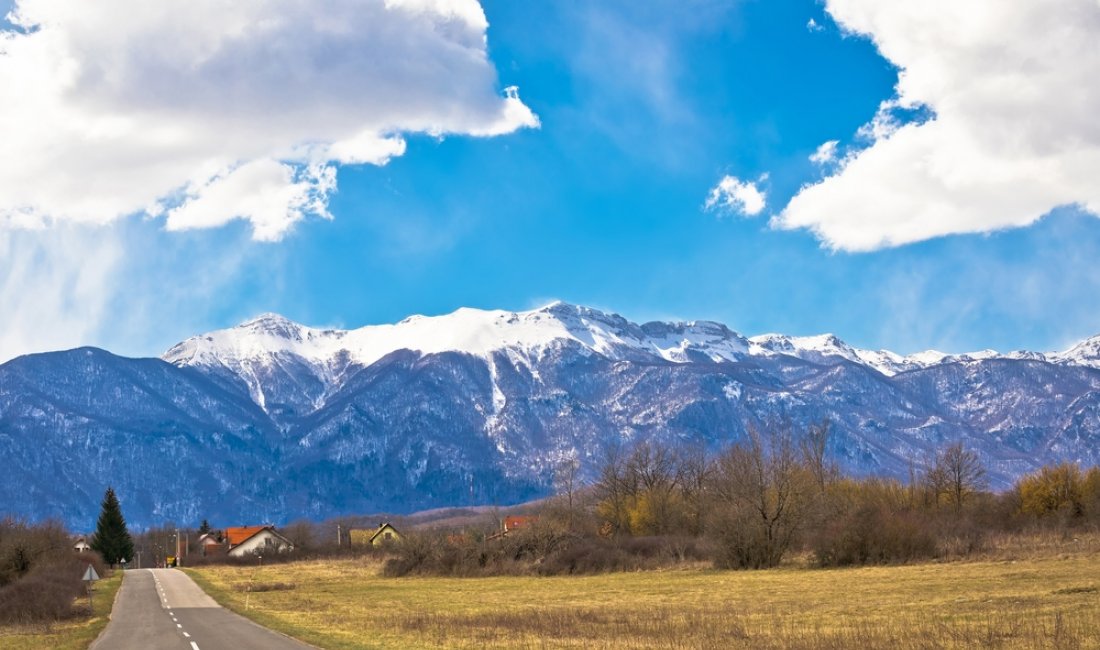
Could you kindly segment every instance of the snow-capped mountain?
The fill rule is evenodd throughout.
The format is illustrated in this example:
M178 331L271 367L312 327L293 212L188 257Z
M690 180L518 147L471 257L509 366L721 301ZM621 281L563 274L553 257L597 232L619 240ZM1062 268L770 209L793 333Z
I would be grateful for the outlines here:
M366 366L395 351L404 349L429 354L454 351L486 357L505 348L535 351L565 340L577 342L594 352L615 359L633 359L640 353L678 362L694 360L696 354L704 354L714 360L733 360L748 351L749 341L720 324L707 321L684 323L649 323L637 326L620 316L560 302L539 309L522 312L462 308L444 316L411 316L396 324L374 325L352 330L318 329L302 326L276 314L266 314L235 327L193 337L171 348L162 358L177 365L207 365L248 362L289 353L320 367L351 362Z
M852 347L833 334L806 336L767 334L746 338L719 323L708 321L631 323L620 316L557 301L543 308L521 312L464 308L445 316L412 316L396 324L374 325L351 330L306 327L276 314L265 314L232 328L193 337L171 348L161 358L179 367L194 367L224 375L225 379L242 383L254 401L266 410L277 410L290 401L316 409L351 373L401 349L427 354L457 352L477 356L491 362L495 353L505 352L512 358L535 362L548 348L568 342L610 359L628 361L651 357L675 363L741 361L754 357L790 356L818 364L832 364L844 360L865 366L888 376L938 365L1000 358L1046 360L1057 363L1100 367L1100 335L1061 353L1015 352L1004 356L991 349L958 355L929 350L904 356L888 350L869 350Z
M1045 355L1046 360L1056 363L1087 366L1100 369L1100 336L1094 336L1079 343L1065 351ZM1017 354L1029 354L1025 352Z
M1100 336L1057 353L900 354L859 349L831 335L800 337L772 334L746 338L716 322L638 323L595 309L557 303L523 313L464 309L440 317L413 316L398 323L347 330L306 327L274 314L182 341L159 359L129 359L91 348L21 357L0 366L0 448L11 469L0 478L0 500L27 517L58 516L79 530L92 526L103 488L110 483L132 509L126 515L136 525L188 524L204 517L223 525L454 505L514 502L547 494L554 469L566 456L580 459L586 476L592 477L608 448L648 439L718 448L744 437L747 426L832 424L830 452L848 472L904 475L942 443L959 440L980 451L996 488L1048 461L1100 462Z
M750 349L748 341L719 323L710 322L633 324L620 316L559 302L527 312L490 311L464 308L444 316L411 316L396 324L368 326L352 330L308 328L275 314L266 314L232 328L192 337L168 350L161 358L177 366L198 368L220 376L226 382L239 384L261 408L274 413L298 415L318 407L354 373L399 350L411 350L425 355L454 352L477 356L491 365L497 352L530 366L552 348L570 344L610 359L624 361L654 358L679 363L706 360L716 362L738 360Z

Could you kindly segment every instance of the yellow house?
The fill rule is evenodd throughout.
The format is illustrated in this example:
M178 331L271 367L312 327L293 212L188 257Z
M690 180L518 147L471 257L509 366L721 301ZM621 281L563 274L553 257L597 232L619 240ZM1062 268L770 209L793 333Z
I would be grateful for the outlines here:
M376 530L358 529L353 529L349 531L350 542L354 545L367 546L379 546L383 544L397 542L401 540L401 535L390 523L383 523Z

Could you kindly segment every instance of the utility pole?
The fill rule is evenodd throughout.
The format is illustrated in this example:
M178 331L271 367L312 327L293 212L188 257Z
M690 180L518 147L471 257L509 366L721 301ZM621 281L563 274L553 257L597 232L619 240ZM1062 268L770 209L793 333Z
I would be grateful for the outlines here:
M342 527L340 523L337 523L336 527L337 533L337 546L338 548L342 547Z

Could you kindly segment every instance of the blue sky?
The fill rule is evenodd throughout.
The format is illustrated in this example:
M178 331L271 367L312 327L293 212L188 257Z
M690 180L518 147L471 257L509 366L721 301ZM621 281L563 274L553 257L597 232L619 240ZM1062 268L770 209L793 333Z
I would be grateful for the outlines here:
M307 214L276 241L256 241L250 222L237 220L214 228L167 231L163 217L136 214L94 225L53 222L45 228L10 228L0 243L0 273L10 274L0 298L14 311L82 326L39 337L16 315L8 328L31 332L8 340L0 355L90 343L131 355L151 355L196 332L228 326L261 312L275 311L307 324L351 326L396 321L413 313L439 314L464 306L522 310L556 299L612 310L633 319L715 319L745 334L834 332L854 345L908 352L926 349L1058 349L1100 331L1100 221L1073 194L1042 207L1023 228L993 220L903 241L894 229L881 236L891 241L866 247L858 237L829 235L831 227L780 229L775 219L802 188L837 172L808 159L827 140L856 153L870 145L857 132L881 113L879 104L897 96L898 69L858 27L844 31L820 2L620 2L576 3L485 0L489 59L500 91L513 85L540 125L490 137L405 132L406 150L383 164L340 164L328 207L331 220ZM709 192L726 175L753 182L767 197L767 208L753 217L703 207ZM903 203L868 209L867 228L908 207ZM899 122L934 119L934 109L905 111ZM39 298L21 294L9 279L18 273L38 279L20 284ZM71 264L81 258L70 273L25 267ZM997 200L1012 203L1013 183L1005 182ZM892 48L886 26L877 45ZM61 297L40 307L44 293Z

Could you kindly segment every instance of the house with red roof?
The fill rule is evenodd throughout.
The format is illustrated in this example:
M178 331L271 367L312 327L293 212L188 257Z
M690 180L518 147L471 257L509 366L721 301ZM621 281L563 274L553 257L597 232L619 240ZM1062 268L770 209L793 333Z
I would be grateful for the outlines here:
M539 522L539 516L535 515L510 515L505 517L501 522L501 530L487 537L487 541L505 537L510 533L518 529L528 528Z
M272 525L261 525L259 526L229 527L225 529L224 535L228 548L227 556L232 557L244 557L252 555L260 555L280 553L293 550L293 544L286 538L277 532Z
M505 517L502 522L502 532L507 533L517 529L529 527L538 522L539 518L537 515L511 515Z

